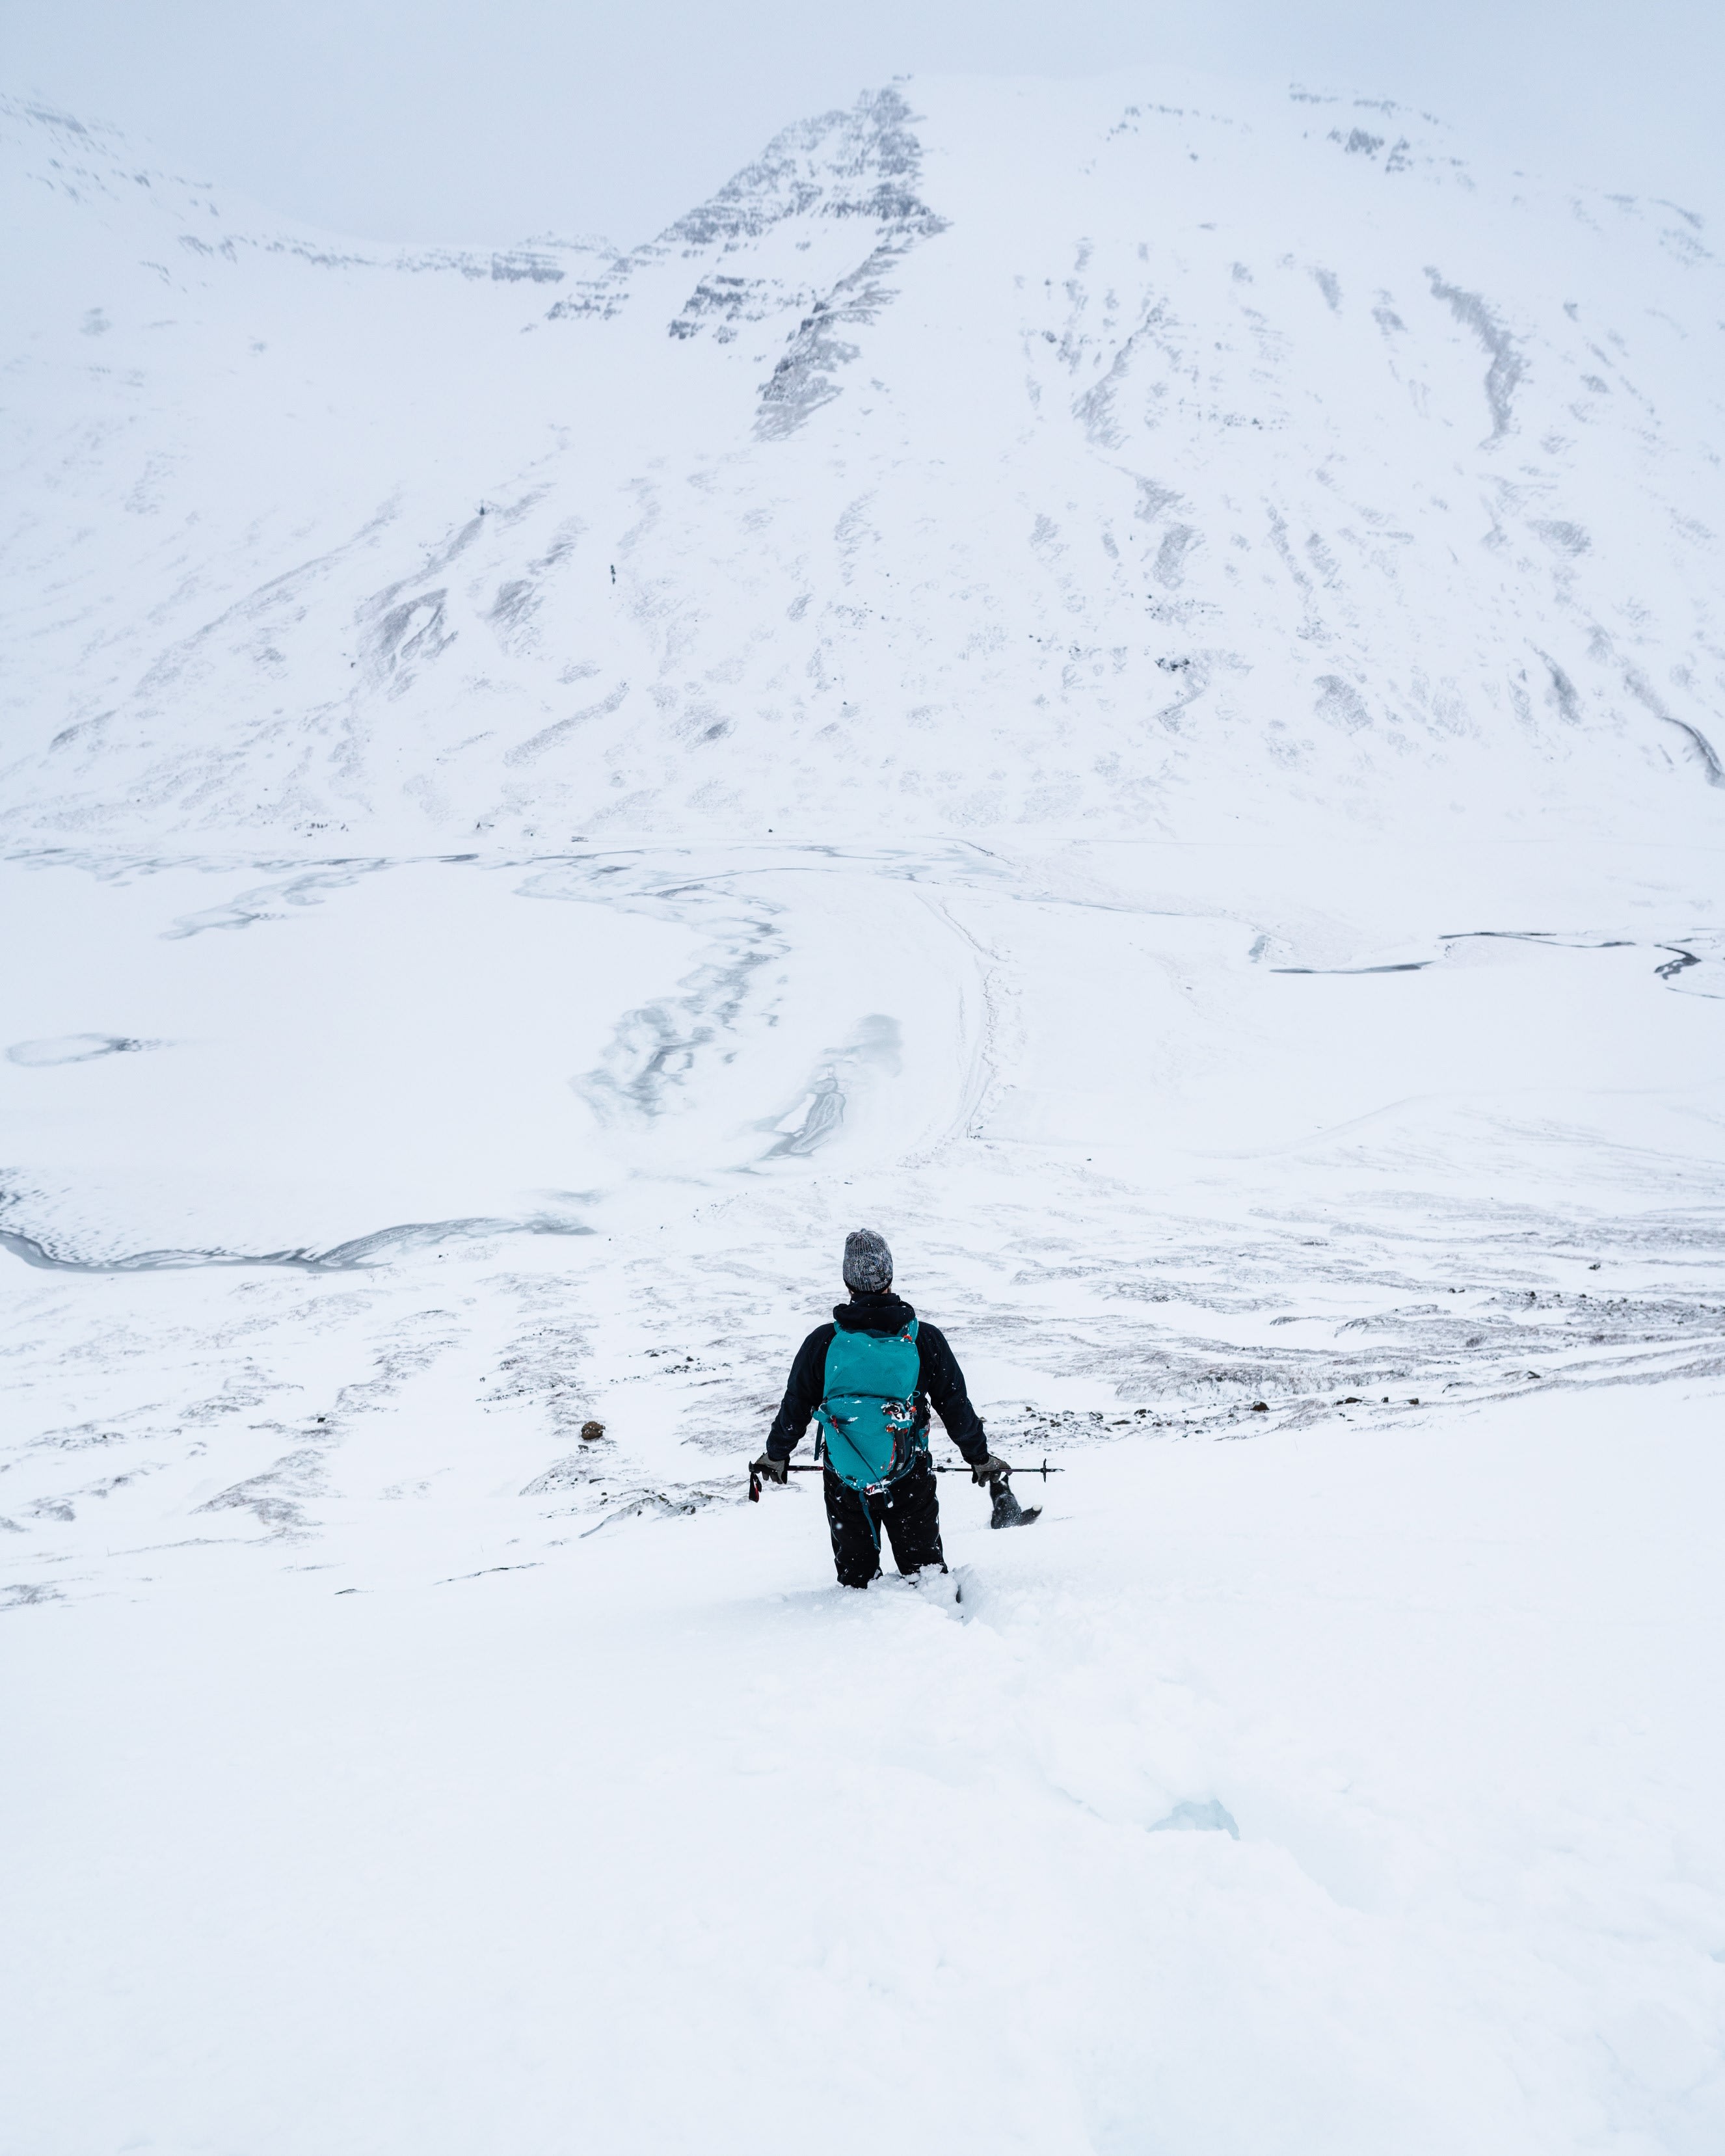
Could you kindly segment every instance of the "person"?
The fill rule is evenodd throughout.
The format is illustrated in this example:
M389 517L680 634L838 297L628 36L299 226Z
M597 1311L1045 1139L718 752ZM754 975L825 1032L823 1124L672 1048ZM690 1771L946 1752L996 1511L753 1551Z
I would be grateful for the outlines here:
M968 1399L963 1373L944 1337L893 1291L893 1260L885 1240L870 1229L847 1235L841 1273L850 1299L834 1308L833 1322L811 1331L794 1358L785 1394L754 1471L783 1486L788 1480L789 1459L814 1417L819 1419L824 1461L824 1492L838 1580L860 1590L881 1574L880 1536L885 1532L901 1573L912 1578L926 1566L945 1571L936 1478L927 1447L931 1405L981 1485L993 1485L1009 1470L991 1453L982 1422Z

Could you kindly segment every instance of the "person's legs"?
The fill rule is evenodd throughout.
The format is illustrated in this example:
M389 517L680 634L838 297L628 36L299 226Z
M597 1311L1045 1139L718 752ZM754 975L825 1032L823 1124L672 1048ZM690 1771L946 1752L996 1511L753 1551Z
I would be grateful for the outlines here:
M865 1589L880 1571L878 1546L864 1510L865 1499L845 1486L829 1468L823 1476L823 1485L836 1572L839 1584Z
M900 1572L907 1575L929 1565L946 1570L939 1525L937 1483L932 1463L925 1454L916 1466L896 1483L882 1502L881 1523L887 1535Z

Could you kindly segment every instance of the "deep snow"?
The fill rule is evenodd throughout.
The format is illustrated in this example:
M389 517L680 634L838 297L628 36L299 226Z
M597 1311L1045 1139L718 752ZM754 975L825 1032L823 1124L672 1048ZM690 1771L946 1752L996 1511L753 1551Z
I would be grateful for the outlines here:
M1725 1889L1717 1541L1725 1303L1717 265L1687 213L1495 174L1408 114L1122 85L904 86L790 131L728 190L644 249L377 253L275 227L63 119L10 112L5 584L10 636L0 788L0 1457L5 2156L852 2148L1216 2152L1713 2152L1725 2133ZM1034 1531L995 1536L967 1481L942 1485L963 1603L834 1590L814 1491L742 1494L793 1350L834 1297L843 1234L882 1228L908 1297L950 1332L999 1450L1060 1466Z
M3 1811L11 1991L7 2147L53 2156L110 2148L397 2151L932 2147L1065 2151L1709 2152L1718 2144L1725 1934L1717 1857L1722 1603L1717 1395L1676 1388L1412 1416L1360 1410L1240 1445L1130 1443L1076 1456L1034 1530L992 1536L968 1483L946 1509L966 1598L956 1618L898 1587L855 1598L827 1583L813 1491L535 1548L538 1568L449 1579L424 1510L361 1504L287 1569L228 1550L147 1599L33 1612L28 1661L11 1658ZM1238 1829L1156 1830L1181 1807L1221 1806Z

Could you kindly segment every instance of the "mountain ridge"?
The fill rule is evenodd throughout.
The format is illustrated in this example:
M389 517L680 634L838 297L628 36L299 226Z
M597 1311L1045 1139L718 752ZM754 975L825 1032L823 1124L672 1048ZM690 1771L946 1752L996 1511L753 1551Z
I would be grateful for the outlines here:
M1210 837L1312 824L1524 829L1538 820L1713 831L1725 669L1718 619L1717 268L1695 213L1478 177L1421 117L1242 91L1230 112L1183 105L1161 77L1128 96L1119 85L896 84L788 129L709 201L635 249L357 250L232 229L208 189L150 184L75 121L68 157L8 146L17 270L41 326L9 355L18 507L1 563L17 639L0 830L11 847L71 839L427 844L655 834L1098 826L1119 835Z

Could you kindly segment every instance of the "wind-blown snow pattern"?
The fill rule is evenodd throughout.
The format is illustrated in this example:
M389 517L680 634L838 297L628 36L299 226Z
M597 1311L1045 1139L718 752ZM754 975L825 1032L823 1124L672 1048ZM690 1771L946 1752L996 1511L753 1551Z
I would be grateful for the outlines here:
M638 249L543 237L487 254L333 240L163 172L110 132L15 103L3 107L4 718L0 742L0 1630L6 1636L0 2151L856 2152L895 2138L1038 2156L1712 2156L1725 2133L1725 1593L1716 1552L1725 1363L1725 654L1720 632L1725 300L1712 231L1689 210L1535 180L1386 102L1153 78L1067 85L901 81L786 131L714 198ZM814 1491L744 1491L796 1345L835 1299L846 1229L885 1233L904 1294L952 1340L997 1452L1055 1466L1033 1532L996 1535L966 1477L942 1486L961 1599L834 1588Z

